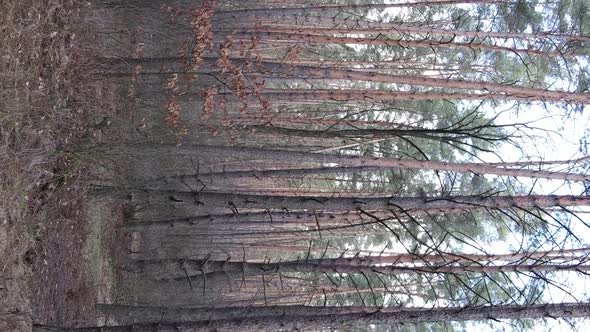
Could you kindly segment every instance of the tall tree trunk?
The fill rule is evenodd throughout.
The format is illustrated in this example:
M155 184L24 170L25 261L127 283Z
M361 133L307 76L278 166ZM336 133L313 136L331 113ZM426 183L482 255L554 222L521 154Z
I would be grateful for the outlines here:
M555 34L550 32L522 33L508 32L482 31L454 30L439 29L426 26L414 26L396 23L378 22L373 22L361 20L355 20L335 19L319 16L318 23L324 22L319 26L287 24L283 22L268 22L267 26L264 21L259 22L259 26L253 26L249 28L253 31L293 33L302 34L396 34L413 34L433 36L454 37L483 38L517 39L526 40L544 39L549 38L567 40L586 41L590 41L590 36L578 35Z
M513 94L486 92L480 93L442 92L437 91L427 92L391 91L376 90L344 89L265 89L260 92L267 100L274 104L318 104L321 102L353 102L357 103L361 102L374 103L398 100L406 101L417 100L506 100L529 101L551 101L556 102L563 101L568 99L567 94L557 98L551 95L545 96L541 96L522 94ZM577 102L583 104L588 103L588 96L583 94L571 97Z
M366 37L343 37L307 34L284 33L276 32L258 32L254 35L262 37L262 39L273 42L313 43L322 44L334 44L345 45L349 44L387 46L410 47L433 48L457 48L469 50L491 51L498 52L515 53L532 55L553 56L560 56L564 55L556 51L548 51L529 48L522 49L513 47L494 45L477 42L466 42L466 43L450 41L425 40L387 39L381 39ZM251 34L244 34L245 37Z
M253 8L229 10L220 10L219 13L227 14L228 13L237 13L244 14L246 13L259 15L263 17L265 16L282 15L286 15L296 13L318 12L339 10L372 9L399 8L403 8L421 6L434 6L443 5L466 4L503 4L508 2L505 0L473 0L469 1L461 0L432 0L428 1L420 1L399 3L377 4L329 4L289 7L288 6L271 8Z
M442 321L465 321L469 320L543 318L590 317L590 305L586 303L558 303L522 306L518 305L486 306L479 306L455 308L385 308L364 306L360 307L324 307L302 306L270 306L264 307L201 309L175 308L117 307L112 310L119 310L124 315L141 317L137 320L150 320L159 319L159 323L138 324L116 327L69 329L52 329L37 325L33 328L33 332L75 332L79 331L94 332L152 331L171 332L180 330L187 331L223 331L249 329L261 331L294 330L303 330L315 328L348 328L352 326L366 326L370 324L391 324Z
M490 197L478 196L418 197L342 197L338 198L306 196L277 196L247 195L228 193L207 193L149 190L139 190L132 194L136 206L135 217L141 220L168 219L172 216L178 218L184 217L215 216L221 214L235 213L239 217L239 213L254 211L292 211L338 211L379 210L394 211L401 214L425 210L442 213L449 210L481 208L498 209L515 208L530 209L557 206L581 206L590 205L590 196L541 196L537 195L521 196L494 196ZM113 195L118 195L113 190L106 188L103 192Z
M364 167L387 169L391 168L444 171L467 173L512 176L516 177L520 176L525 177L555 179L577 181L590 181L589 175L537 170L508 168L480 163L458 163L388 158L382 158L329 154L314 153L256 148L220 146L169 147L163 147L151 146L152 151L162 151L175 152L181 155L205 155L226 154L247 163L252 160L280 160L297 164L303 163L336 164L341 166L334 171L344 171L346 167L363 167L355 170L370 170ZM283 175L290 170L271 170L267 169L258 171L247 171L241 174L255 176L257 172L263 172L264 175L269 176L276 172L276 175ZM298 174L306 174L307 170L292 171ZM142 151L149 152L150 148L145 146ZM314 174L314 167L308 173Z
M478 143L472 143L471 140L479 140L491 143L496 143L510 139L507 135L496 133L486 133L485 129L495 129L495 124L484 125L471 127L465 126L461 129L409 129L399 128L385 129L377 128L333 129L329 130L321 129L302 129L279 126L267 125L244 125L243 128L252 130L256 132L277 134L289 136L325 138L388 138L393 139L407 137L426 139L458 146L464 145L475 148L480 148Z
M209 280L224 280L231 277L237 278L245 276L268 275L279 273L324 273L347 274L363 274L368 275L374 273L385 275L407 273L434 274L497 273L504 273L517 272L521 273L530 272L537 274L541 272L570 271L590 272L590 265L577 263L561 264L541 264L537 263L527 264L483 265L477 262L453 265L446 263L439 265L428 264L420 265L371 265L371 260L363 258L337 258L335 259L308 259L293 261L268 263L201 260L177 259L155 260L135 260L129 265L138 268L140 272L155 279L172 280L183 280L188 276L194 278L205 278Z

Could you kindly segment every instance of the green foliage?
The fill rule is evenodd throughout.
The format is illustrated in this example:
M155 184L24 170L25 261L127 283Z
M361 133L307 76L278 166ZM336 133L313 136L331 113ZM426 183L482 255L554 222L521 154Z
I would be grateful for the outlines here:
M522 0L517 1L506 5L500 6L500 13L504 21L503 24L508 31L519 32L525 32L528 28L534 27L542 22L543 18L542 14L536 11L535 7L538 1Z

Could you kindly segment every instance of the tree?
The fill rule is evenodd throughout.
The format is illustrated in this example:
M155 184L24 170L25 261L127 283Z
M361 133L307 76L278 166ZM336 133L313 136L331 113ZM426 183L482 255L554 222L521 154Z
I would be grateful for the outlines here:
M166 309L142 308L136 309L138 315L148 315L153 320L157 314L161 318L163 312L174 317L183 317L200 318L193 321L170 321L148 324L134 324L129 326L111 327L103 328L103 331L112 332L136 330L174 331L180 328L189 331L195 331L201 329L228 329L232 328L255 329L282 329L321 328L328 326L339 328L349 327L359 323L366 324L392 324L434 321L501 319L535 318L576 317L588 317L589 313L588 305L583 303L563 303L547 305L512 306L456 308L420 309L354 307L321 307L287 306L259 308L214 309L202 310L181 309L170 311ZM53 331L73 332L78 331L99 331L95 329L52 329L38 326L33 330L38 332ZM130 308L119 307L113 309L123 311ZM220 319L210 319L210 315L214 317L220 314ZM232 317L235 311L237 317L224 319L226 317Z

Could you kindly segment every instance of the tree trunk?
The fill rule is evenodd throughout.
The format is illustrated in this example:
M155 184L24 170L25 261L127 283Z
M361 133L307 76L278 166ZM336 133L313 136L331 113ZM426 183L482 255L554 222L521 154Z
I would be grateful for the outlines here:
M590 176L582 174L566 173L540 170L516 169L490 165L483 163L458 163L388 158L381 158L330 154L326 154L256 148L220 146L168 147L152 146L150 150L154 152L161 150L188 156L195 155L205 155L226 154L247 163L253 160L280 160L297 164L303 163L336 164L340 166L333 171L344 171L346 167L363 167L355 170L370 170L365 167L388 169L393 168L406 169L448 171L453 172L510 176L554 179L576 181L590 181ZM285 169L279 170L266 169L257 171L240 171L243 176L255 176L257 172L263 172L262 174L268 176L275 175L285 175L290 171ZM309 170L292 170L296 174L314 174L314 168ZM145 147L140 150L149 153L150 148ZM325 172L320 169L320 173Z
M225 280L229 278L238 278L246 276L268 275L282 273L324 273L347 274L369 274L376 273L384 275L410 273L435 274L495 273L500 272L504 273L517 272L521 273L530 272L537 274L541 272L568 271L578 271L585 272L590 271L590 265L576 264L516 264L494 265L481 265L477 262L463 265L451 265L447 263L439 266L435 265L401 265L373 266L371 259L345 258L337 258L335 259L313 259L272 263L265 263L245 262L178 259L156 260L135 260L129 265L138 268L140 272L155 279L170 280L181 280L186 279L187 275L192 278L205 278L209 280Z
M265 89L261 91L261 95L273 104L285 104L287 105L296 103L301 105L308 104L314 104L334 102L360 102L375 103L398 100L404 101L421 100L497 100L536 101L565 101L568 97L565 95L558 99L554 99L553 96L532 96L525 94L511 94L487 92L479 93L439 92L440 91L424 92L394 91L347 89ZM582 103L588 103L588 97L582 94L572 97ZM226 96L224 93L219 96Z
M449 48L453 49L457 48L469 50L492 51L497 52L516 53L532 55L551 56L560 56L564 55L556 51L547 51L529 48L522 49L504 46L493 45L476 42L465 43L450 41L422 40L388 39L384 39L356 37L340 37L320 35L271 32L258 32L254 35L262 37L265 40L273 42L313 43L324 44L335 44L344 45L348 44L367 45L409 47L434 48ZM245 38L250 34L243 34Z
M473 196L423 197L341 197L337 198L306 196L270 196L224 193L205 193L158 190L139 190L131 192L137 209L134 214L141 219L151 216L157 219L175 217L208 216L232 213L239 215L241 211L293 211L341 211L364 210L382 210L395 211L400 214L423 210L436 211L442 213L450 209L472 208L476 207L481 208L500 209L517 207L525 209L533 209L537 207L566 206L579 206L590 205L590 196L542 196L538 195L522 196L501 196L493 197ZM104 192L117 196L117 192L105 187Z
M252 8L229 10L221 10L217 13L230 14L230 13L247 14L255 14L264 17L283 15L312 12L319 12L341 10L377 9L396 8L402 8L422 6L436 6L441 5L466 4L503 4L508 2L505 0L473 0L469 1L461 0L433 0L428 1L420 1L400 3L378 4L350 4L346 5L336 4L328 4L308 6L264 8Z
M289 25L282 22L269 22L267 26L264 21L260 22L262 27L251 26L251 31L276 32L306 34L411 34L450 37L487 38L514 39L530 40L551 38L555 39L585 41L590 41L590 37L582 35L574 35L554 34L550 32L522 33L506 32L484 31L453 30L439 29L426 26L413 26L396 23L378 22L374 22L359 20L353 20L335 19L319 16L318 23L325 22L320 26Z
M366 326L370 324L390 324L447 321L496 320L505 319L590 317L590 305L586 303L557 303L522 306L518 305L488 306L479 306L455 308L385 308L362 306L364 307L318 307L295 305L297 306L277 306L238 308L198 309L176 308L114 308L130 316L136 315L143 318L153 320L159 317L160 323L138 324L116 327L106 327L99 329L48 329L38 325L34 327L33 332L69 332L84 331L88 332L157 331L165 332L188 331L223 331L251 329L262 331L295 330L304 330L322 328L349 328L353 326ZM187 319L195 318L199 320L181 321L175 322L174 319ZM202 319L203 315L221 318L217 319Z

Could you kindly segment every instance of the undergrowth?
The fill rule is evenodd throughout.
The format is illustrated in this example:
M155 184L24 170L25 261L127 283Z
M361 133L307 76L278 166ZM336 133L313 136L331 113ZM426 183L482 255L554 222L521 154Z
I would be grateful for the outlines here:
M30 331L32 322L31 293L28 284L34 262L40 260L45 227L48 221L59 222L85 196L78 180L84 171L84 165L71 154L63 152L70 148L93 139L93 123L110 108L102 101L103 87L91 79L93 72L91 64L94 51L84 45L86 32L80 23L83 7L76 0L3 0L0 4L0 40L1 48L0 131L0 331Z

